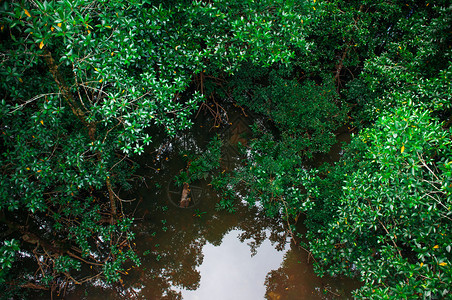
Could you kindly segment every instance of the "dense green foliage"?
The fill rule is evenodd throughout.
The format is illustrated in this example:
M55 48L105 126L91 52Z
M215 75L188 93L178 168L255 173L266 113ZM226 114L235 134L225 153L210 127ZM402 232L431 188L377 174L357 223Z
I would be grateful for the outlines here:
M242 190L244 198L252 204L257 201L266 208L269 214L297 220L300 213L305 213L308 230L306 246L316 259L316 269L321 274L359 276L365 284L355 295L365 298L442 298L450 296L451 268L451 172L451 63L450 6L379 2L354 7L341 1L317 3L315 21L306 25L306 39L316 50L308 62L299 56L290 70L283 68L269 70L249 67L228 82L233 88L234 100L273 119L276 130L258 129L246 152L248 165L220 179L220 186L225 181L235 187L225 193L226 199L234 196L233 190ZM316 152L326 152L334 139L333 132L340 125L344 111L349 111L350 123L360 130L353 138L340 162L306 170L306 158ZM336 83L332 91L328 84ZM318 30L320 26L329 30Z
M289 3L282 2L279 11L269 14L270 3L237 2L232 7L228 1L215 5L197 2L154 3L150 1L77 1L2 1L0 9L1 42L0 49L2 60L0 72L2 149L0 186L2 227L5 232L3 245L2 290L13 291L15 287L48 288L59 291L67 282L80 283L101 277L107 282L119 281L127 259L139 265L131 241L133 234L130 230L132 219L119 211L121 200L115 193L119 188L130 189L129 178L135 167L127 157L134 153L141 154L152 139L147 129L160 126L171 136L191 125L190 115L204 97L202 84L199 92L193 92L193 78L203 81L204 72L232 74L245 60L268 66L277 61L288 61L293 54L284 40L293 35L292 43L303 45L303 39L292 34L301 25L300 17ZM22 251L28 253L30 268L8 273L18 248L18 239ZM92 268L91 276L85 277L81 269ZM33 272L38 269L37 275L30 278L26 273Z
M387 295L398 298L420 296L438 298L445 297L449 292L451 253L451 237L448 233L451 229L450 201L452 188L451 183L451 163L452 159L451 132L443 130L439 124L430 117L428 112L404 107L387 113L376 121L375 126L362 132L352 143L354 150L353 156L342 161L343 167L338 167L341 173L332 175L329 180L343 180L343 191L334 197L320 200L322 206L332 206L337 209L317 219L324 223L320 226L310 219L312 231L308 235L313 255L319 259L318 264L331 274L344 273L350 275L359 273L366 284L360 291L360 295L366 298L383 298Z
M306 245L314 255L319 273L358 275L365 285L355 295L365 298L438 298L450 296L451 260L452 120L451 7L447 0L430 3L411 1L268 1L235 0L201 1L1 1L0 6L1 141L0 172L0 225L2 230L0 284L6 298L18 288L48 288L58 292L65 282L80 283L99 278L111 283L119 281L127 263L140 264L133 245L132 217L124 214L118 190L131 188L130 179L137 166L129 158L142 152L153 141L149 131L157 128L172 136L192 125L192 112L201 107L215 113L215 125L219 126L221 104L228 101L261 115L266 121L255 125L254 136L243 148L246 165L230 173L222 173L212 184L226 195L217 207L233 210L230 200L240 192L251 205L259 201L271 216L281 215L289 223L305 213L308 230ZM215 140L206 153L187 153L189 167L179 178L182 183L202 178L219 166L220 140ZM344 124L354 128L355 133L340 162L315 168L307 168L307 160L319 153L327 153L335 141L335 132ZM11 272L18 255L32 268Z
M175 181L178 186L183 186L184 183L190 184L201 179L207 179L214 171L218 170L220 166L221 152L222 142L220 138L216 134L208 144L205 150L201 149L197 151L184 151L180 153L187 163L187 167L183 170L176 176Z

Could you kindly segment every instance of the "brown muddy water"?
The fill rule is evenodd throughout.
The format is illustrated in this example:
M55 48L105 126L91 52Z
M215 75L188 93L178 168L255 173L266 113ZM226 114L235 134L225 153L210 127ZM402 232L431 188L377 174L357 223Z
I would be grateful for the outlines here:
M211 188L208 180L196 182L191 185L192 204L187 208L179 208L178 203L181 196L181 188L175 185L173 179L186 165L179 154L180 150L200 151L214 134L219 133L224 143L222 151L222 169L231 169L241 163L236 145L237 141L246 142L251 118L238 110L230 112L227 128L215 130L203 126L204 121L197 121L195 129L175 139L166 139L158 150L147 152L142 159L144 179L136 195L127 197L138 199L132 204L135 210L135 227L137 252L142 258L142 266L129 270L121 285L109 286L96 282L74 288L66 295L65 299L105 300L110 299L213 299L217 300L262 299L278 300L289 299L350 299L352 290L358 287L357 282L349 279L324 277L320 278L315 275L307 253L292 243L284 225L277 220L266 217L261 209L240 202L236 204L237 212L231 213L214 209L219 197ZM336 160L341 147L335 146L330 154L316 159ZM342 140L348 140L348 134L338 136Z

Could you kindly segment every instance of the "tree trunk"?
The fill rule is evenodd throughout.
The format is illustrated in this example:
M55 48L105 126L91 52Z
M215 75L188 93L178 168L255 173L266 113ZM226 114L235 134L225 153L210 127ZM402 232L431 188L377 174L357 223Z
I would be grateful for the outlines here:
M116 202L114 194L112 188L111 182L109 177L107 176L106 182L107 188L109 194L109 198L111 207L111 223L113 223L116 218L117 213L116 206Z
M180 206L181 208L185 208L189 206L190 199L189 196L190 191L188 183L184 183L183 190L182 189L182 194L180 202Z
M63 97L66 101L70 107L75 116L79 118L83 124L87 126L89 132L92 126L92 125L87 122L85 113L80 107L80 106L74 98L63 78L58 70L58 66L55 62L51 54L48 50L43 57L49 68L49 70L53 77Z
M87 127L89 136L91 141L93 142L95 141L96 125L94 122L88 122L86 119L86 115L79 104L74 98L69 88L58 70L58 66L55 62L50 51L47 51L45 55L43 55L44 59L48 66L49 70L53 77L63 97L70 107L75 116L80 119L83 124ZM111 206L112 222L116 217L117 213L115 199L110 179L111 178L107 177L106 182L107 187ZM97 153L100 161L101 155L100 153Z
M341 84L340 78L340 74L344 66L344 62L350 49L352 46L352 41L349 41L346 48L342 54L342 55L339 62L336 66L336 70L334 78L336 82L337 86L337 92L339 93L340 88ZM355 20L354 18L355 27L356 27L359 19L360 18L358 14L358 16ZM359 9L360 14L362 11L363 13L364 6L365 5L361 5Z

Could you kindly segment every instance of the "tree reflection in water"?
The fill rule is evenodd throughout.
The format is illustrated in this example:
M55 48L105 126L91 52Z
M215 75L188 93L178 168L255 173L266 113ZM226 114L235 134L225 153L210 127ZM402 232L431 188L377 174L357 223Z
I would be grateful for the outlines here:
M269 240L274 248L279 251L286 249L284 260L279 269L270 271L265 278L266 299L300 299L329 298L328 293L342 293L341 288L336 288L342 281L335 283L333 279L328 279L335 287L323 284L324 280L316 277L308 263L306 254L292 244L287 252L288 236L283 224L269 218L257 207L250 208L244 203L236 203L237 211L233 214L223 211L219 212L214 209L219 199L209 186L207 181L195 182L198 200L192 208L179 208L176 201L171 199L172 195L180 198L181 189L174 186L173 177L185 167L185 162L177 156L180 149L199 152L208 142L207 137L213 134L197 124L198 130L193 130L175 139L164 138L160 143L162 147L143 158L141 165L153 168L152 175L147 175L146 183L139 192L140 204L135 214L137 219L135 223L136 245L138 254L142 257L142 266L129 270L122 283L114 287L92 286L82 289L75 289L67 299L182 299L182 291L195 291L200 287L201 277L199 269L204 260L203 247L208 244L219 246L227 234L234 230L239 231L238 241L246 242L250 251L250 259L257 254L264 241ZM240 162L235 146L230 142L243 139L249 121L238 115L227 130L223 131L221 136L225 143L222 167L230 170ZM261 288L264 283L263 277L261 283ZM237 288L231 285L230 290ZM240 133L240 137L233 136Z
M193 215L193 210L183 209L169 206L168 210L164 212L160 209L148 213L153 219L139 224L140 229L137 233L137 241L139 252L144 253L151 249L149 254L143 259L143 266L133 272L127 282L129 286L124 287L127 292L128 296L134 296L139 299L177 299L174 289L194 290L199 287L200 275L197 269L203 262L203 247L208 243L216 246L220 245L225 235L234 229L242 232L239 237L240 242L247 241L250 248L250 253L256 253L258 248L268 238L277 248L282 249L286 243L286 234L272 235L268 236L267 232L285 232L283 226L274 220L265 217L259 209L255 208L248 209L247 205L239 202L236 213L218 212L214 210L216 201L215 196L207 194L198 208L206 213L199 217ZM154 224L161 224L161 220L165 220L166 232ZM129 291L135 287L135 292Z
M333 278L326 276L322 278L317 277L313 270L312 265L308 263L308 253L304 250L292 243L290 248L285 254L284 259L279 269L270 271L265 280L266 292L265 299L273 300L296 299L350 299L352 290L358 288L359 284L354 280L343 278Z

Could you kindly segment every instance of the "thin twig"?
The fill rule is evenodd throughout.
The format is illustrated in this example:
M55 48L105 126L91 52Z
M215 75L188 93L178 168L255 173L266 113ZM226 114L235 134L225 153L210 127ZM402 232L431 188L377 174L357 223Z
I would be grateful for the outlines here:
M41 98L44 97L51 95L59 95L62 93L47 93L49 94L44 94L38 95L28 100L22 104L21 104L15 109L9 112L9 114L11 114L20 109L21 109L28 104Z
M287 206L285 201L281 198L280 199L284 206L285 210L287 226L288 226L289 234L291 235L292 239L297 246L304 250L308 253L308 263L311 256L316 263L317 261L314 256L313 256L311 251L308 250L302 246L298 243L296 243L296 240L290 225L289 219L289 215Z
M399 255L400 255L401 258L402 256L402 255L399 249L399 248L395 242L392 236L389 232L384 224L379 220L380 225L382 226L390 238Z

